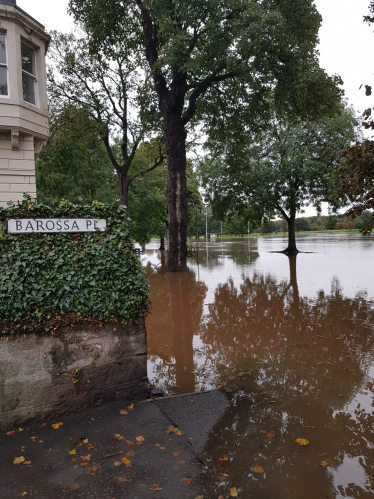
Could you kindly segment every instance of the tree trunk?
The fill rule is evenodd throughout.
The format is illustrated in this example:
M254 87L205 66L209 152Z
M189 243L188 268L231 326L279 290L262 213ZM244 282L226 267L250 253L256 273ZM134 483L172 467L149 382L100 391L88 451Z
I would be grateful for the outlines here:
M160 236L160 246L159 250L165 250L165 239L163 235L161 238Z
M127 175L122 173L118 173L119 181L120 201L120 205L125 205L127 208L127 212L128 210L128 188L129 188L128 184Z
M284 253L289 254L297 254L298 252L296 245L295 224L295 215L291 215L287 220L288 226L288 246L284 252Z
M186 136L183 124L180 116L167 113L164 114L165 146L166 151L168 172L167 191L168 215L168 242L167 271L172 272L183 272L187 271L187 196L186 173Z

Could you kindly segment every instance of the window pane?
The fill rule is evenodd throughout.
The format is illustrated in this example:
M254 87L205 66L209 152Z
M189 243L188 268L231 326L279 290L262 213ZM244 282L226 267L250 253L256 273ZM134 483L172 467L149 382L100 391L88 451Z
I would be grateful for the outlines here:
M31 74L34 74L33 61L33 50L27 46L23 44L21 44L21 51L22 65L22 69L26 71Z
M6 64L6 51L5 36L4 34L0 34L0 64Z
M35 104L35 82L34 78L24 73L22 73L23 95L24 102L25 101L31 103L31 104Z
M0 67L0 95L8 95L7 75L7 68L5 67Z

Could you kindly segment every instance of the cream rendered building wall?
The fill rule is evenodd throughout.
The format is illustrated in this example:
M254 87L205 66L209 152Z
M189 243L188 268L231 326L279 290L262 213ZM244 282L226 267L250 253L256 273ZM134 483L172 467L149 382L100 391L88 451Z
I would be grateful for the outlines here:
M45 58L50 38L44 31L44 27L17 7L4 4L0 1L0 33L6 33L8 72L8 96L0 96L0 206L7 206L7 202L12 201L16 203L22 200L24 191L36 198L35 169L35 159L44 147L49 135ZM34 49L37 84L36 105L23 101L21 50L21 41Z

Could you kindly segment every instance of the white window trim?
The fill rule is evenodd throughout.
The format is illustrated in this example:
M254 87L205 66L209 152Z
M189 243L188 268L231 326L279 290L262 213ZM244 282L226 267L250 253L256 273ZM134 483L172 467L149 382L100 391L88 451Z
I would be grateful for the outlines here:
M35 75L32 74L28 72L22 68L22 58L21 61L21 70L23 76L24 72L26 75L31 77L34 81L35 103L34 105L33 103L26 101L23 97L23 102L34 107L40 108L39 107L39 93L38 76L38 72L36 56L36 49L27 43L21 38L21 54L22 52L22 45L24 45L29 48L32 52L33 56L33 62L35 73ZM23 89L22 91L22 98L23 96Z
M0 63L1 68L2 67L6 67L7 71L7 95L1 95L0 93L0 98L9 99L10 99L10 90L9 71L9 67L8 52L7 33L3 31L0 31L0 35L1 34L5 36L5 46L6 60L6 64Z

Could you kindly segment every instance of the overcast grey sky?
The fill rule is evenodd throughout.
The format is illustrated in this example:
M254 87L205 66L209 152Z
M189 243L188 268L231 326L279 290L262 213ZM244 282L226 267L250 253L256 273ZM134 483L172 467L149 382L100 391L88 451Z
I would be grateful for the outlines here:
M365 97L364 91L358 89L362 83L374 84L374 61L372 57L374 50L374 26L370 27L363 21L363 16L367 14L370 0L315 0L316 5L323 18L323 23L320 32L320 44L319 48L321 65L330 75L337 74L341 76L344 82L344 88L346 96L354 107L361 112L372 104L372 99ZM68 0L17 0L18 5L45 26L47 30L70 31L74 25L67 13ZM307 215L313 214L307 210Z

